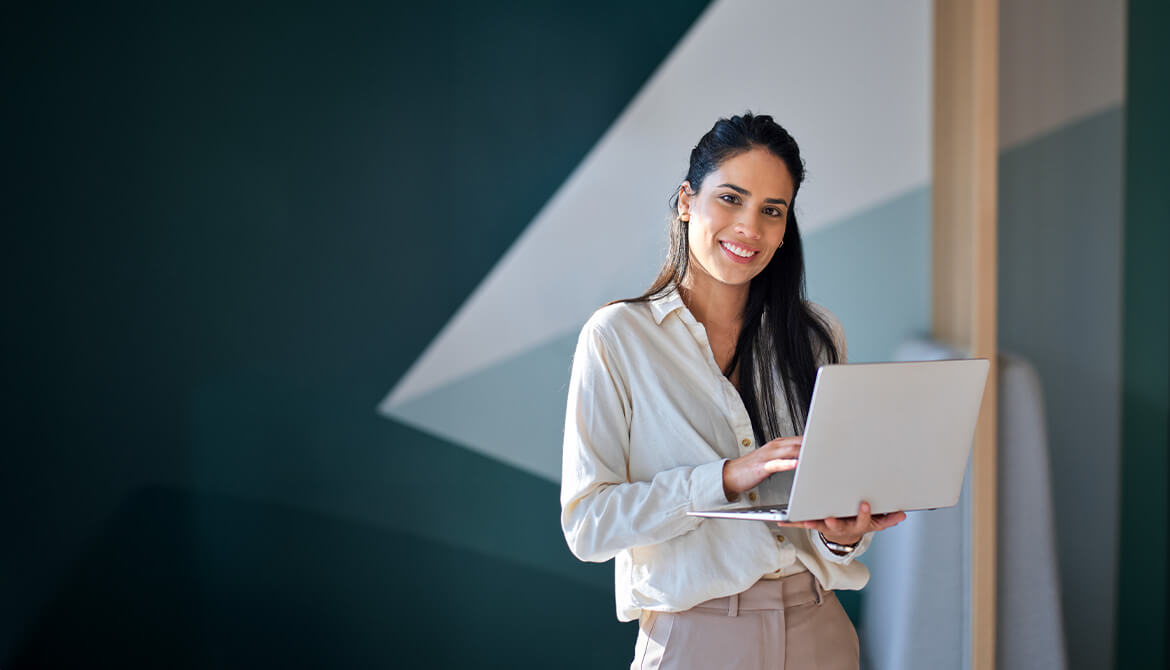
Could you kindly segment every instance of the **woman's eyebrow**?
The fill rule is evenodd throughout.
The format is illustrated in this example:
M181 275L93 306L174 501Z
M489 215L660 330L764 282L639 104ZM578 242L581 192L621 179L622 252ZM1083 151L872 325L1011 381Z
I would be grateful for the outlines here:
M726 183L716 186L719 187L727 187L745 196L751 196L751 192L746 189L730 183ZM766 198L765 203L787 205L788 203L783 198Z

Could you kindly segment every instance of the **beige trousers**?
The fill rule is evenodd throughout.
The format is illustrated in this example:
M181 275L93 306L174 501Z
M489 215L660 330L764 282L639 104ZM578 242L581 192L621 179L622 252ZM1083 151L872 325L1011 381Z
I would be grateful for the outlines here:
M858 639L852 624L833 592L824 590L810 573L804 572L777 580L762 580L740 594L706 601L689 610L675 613L647 612L642 615L631 670L732 670L784 669L855 670L859 667Z

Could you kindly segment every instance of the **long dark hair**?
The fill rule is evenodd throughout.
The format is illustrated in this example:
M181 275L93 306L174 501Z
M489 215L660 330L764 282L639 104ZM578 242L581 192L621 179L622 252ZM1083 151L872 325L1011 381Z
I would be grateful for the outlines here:
M795 211L796 195L806 174L796 141L768 115L746 114L718 120L692 150L686 180L697 194L706 176L725 161L756 147L766 149L784 162L795 184L782 245L764 269L751 281L736 349L724 373L728 377L740 366L739 389L758 441L765 442L780 436L784 428L776 396L782 395L795 432L802 434L817 370L817 350L824 352L827 363L839 363L839 354L832 339L828 325L807 303L802 246ZM690 254L688 243L688 222L680 218L677 208L678 189L670 199L669 253L656 279L642 296L616 302L645 302L663 296L681 285L688 269Z

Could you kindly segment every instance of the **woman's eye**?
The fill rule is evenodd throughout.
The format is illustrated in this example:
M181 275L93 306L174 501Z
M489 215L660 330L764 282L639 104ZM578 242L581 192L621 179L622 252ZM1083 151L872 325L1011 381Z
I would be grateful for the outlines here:
M783 210L776 208L767 208L763 211L769 216L782 218L784 214Z
M737 204L739 201L739 197L732 194L725 194L719 197L724 201L733 204Z

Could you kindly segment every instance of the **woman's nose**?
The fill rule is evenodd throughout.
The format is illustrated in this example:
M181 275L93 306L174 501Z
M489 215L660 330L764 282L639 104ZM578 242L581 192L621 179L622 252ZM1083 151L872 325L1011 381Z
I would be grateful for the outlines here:
M761 236L761 231L759 225L749 220L737 223L736 228L736 232L742 235L746 238L753 239L759 239Z

